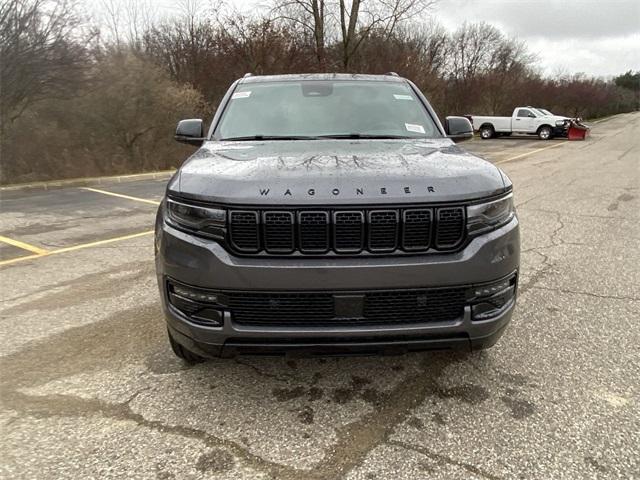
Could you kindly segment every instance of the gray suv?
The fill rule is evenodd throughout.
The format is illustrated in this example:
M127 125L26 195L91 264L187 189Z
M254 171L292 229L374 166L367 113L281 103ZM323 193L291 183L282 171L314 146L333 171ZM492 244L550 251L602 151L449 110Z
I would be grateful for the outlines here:
M157 275L172 348L177 356L191 363L210 357L244 354L349 354L392 353L441 348L481 349L493 345L502 334L514 311L518 276L520 242L510 180L498 167L459 148L455 142L472 137L472 127L465 117L448 117L443 126L427 100L413 83L394 74L376 76L321 74L317 75L246 76L230 86L205 135L202 119L180 121L175 139L200 147L171 178L157 216L155 242Z

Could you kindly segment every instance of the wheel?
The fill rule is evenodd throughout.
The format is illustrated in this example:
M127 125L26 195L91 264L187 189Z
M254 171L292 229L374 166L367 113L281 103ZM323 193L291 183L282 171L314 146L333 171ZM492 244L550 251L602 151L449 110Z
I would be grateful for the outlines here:
M484 126L480 128L480 135L481 139L492 139L495 133L494 130L492 126Z
M538 131L538 135L539 139L544 140L548 140L550 139L552 135L552 131L550 127L548 126L542 126Z
M170 344L173 351L176 356L184 361L189 364L195 364L204 362L206 359L195 353L190 351L180 344L174 339L168 330L168 335Z

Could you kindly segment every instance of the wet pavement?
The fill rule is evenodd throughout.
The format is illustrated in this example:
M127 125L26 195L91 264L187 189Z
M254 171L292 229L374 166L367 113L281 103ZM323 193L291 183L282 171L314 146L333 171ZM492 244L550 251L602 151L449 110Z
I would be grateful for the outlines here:
M500 165L513 180L522 230L522 263L518 306L511 325L496 347L473 354L434 352L388 357L310 358L241 357L188 367L173 356L167 343L154 274L151 228L166 180L156 179L58 189L1 192L0 236L15 243L0 242L0 279L2 286L0 385L2 396L0 478L316 479L633 478L640 472L640 331L640 208L640 114L618 115L594 126L591 137L585 143L507 138L467 142L462 146Z

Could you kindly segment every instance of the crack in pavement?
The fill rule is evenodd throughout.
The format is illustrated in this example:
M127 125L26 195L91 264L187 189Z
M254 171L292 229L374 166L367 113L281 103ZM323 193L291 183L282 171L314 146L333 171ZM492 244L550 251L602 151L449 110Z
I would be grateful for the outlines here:
M562 215L558 212L552 211L548 211L556 216L556 221L559 225L553 230L549 236L551 242L554 246L558 246L559 244L556 239L556 238L565 227L566 225L562 219Z
M39 418L62 417L87 417L99 415L122 421L132 421L141 426L161 432L200 440L209 447L226 448L246 464L255 469L279 479L286 480L302 479L319 480L341 479L350 471L363 463L369 453L378 446L387 442L396 427L405 421L413 409L430 396L444 394L437 381L444 369L453 362L461 361L462 357L449 353L436 354L423 361L419 372L406 378L389 392L361 391L361 398L370 403L374 409L356 421L339 428L337 433L338 439L332 451L310 471L296 468L270 461L251 453L239 443L214 436L204 430L186 426L167 424L157 420L150 420L131 409L131 404L147 387L135 392L123 403L112 403L97 399L90 399L69 395L31 395L17 390L3 391L2 402L5 407L21 414Z
M296 378L295 376L286 374L280 375L275 374L267 372L254 365L250 363L241 361L242 360L238 357L232 359L236 364L241 365L248 368L252 370L260 376L277 380L281 382L290 383L291 380L295 380Z
M531 286L532 289L550 291L566 293L571 294L588 296L596 298L604 299L621 300L633 301L640 302L640 298L629 296L620 296L601 294L592 293L592 292L579 291L563 288L546 287L538 286Z
M242 461L253 468L277 478L297 478L290 475L304 472L288 466L272 462L251 453L236 442L220 439L203 430L187 426L166 424L159 421L146 419L142 414L134 412L129 404L145 389L141 389L126 401L122 403L111 403L95 399L88 399L67 395L51 395L35 396L16 391L4 392L2 400L6 407L19 413L37 418L78 417L88 417L99 415L119 421L131 421L142 427L148 428L163 433L176 435L201 441L209 448L223 448L233 453Z
M537 247L531 247L527 249L521 250L521 254L533 252L531 253L536 253L543 256L538 250L544 250L551 249L562 246L588 246L589 244L578 242L570 242L562 240L555 244L544 245Z
M551 241L552 245L531 248L523 251L520 253L533 252L541 256L543 260L542 263L542 267L532 274L528 282L519 287L519 293L524 294L543 278L549 270L555 266L555 262L550 262L549 256L539 251L543 249L556 247L562 245L562 241L558 242L556 238L559 234L561 230L565 228L565 223L561 220L559 212L550 211L548 212L556 215L556 220L559 225L549 234L549 240Z
M555 263L549 261L549 256L537 251L534 253L536 253L543 257L542 267L532 274L527 282L518 288L518 294L522 295L529 290L545 276L547 272L555 266Z
M504 477L497 476L475 466L475 465L455 460L448 456L434 452L426 448L408 444L400 441L393 440L388 442L389 445L393 445L401 448L415 452L428 457L440 463L444 463L462 468L467 472L489 480L500 480Z

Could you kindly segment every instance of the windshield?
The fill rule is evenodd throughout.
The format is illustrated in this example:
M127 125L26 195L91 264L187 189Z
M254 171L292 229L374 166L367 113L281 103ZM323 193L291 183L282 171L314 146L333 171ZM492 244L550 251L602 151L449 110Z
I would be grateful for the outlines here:
M536 109L544 115L554 116L553 115L553 114L547 110L546 109L538 108Z
M303 80L299 81L270 82L241 84L234 92L215 131L215 137L222 140L281 139L303 139L323 137L352 138L364 137L375 138L421 138L442 136L421 102L409 86L399 82L361 81L324 81Z

